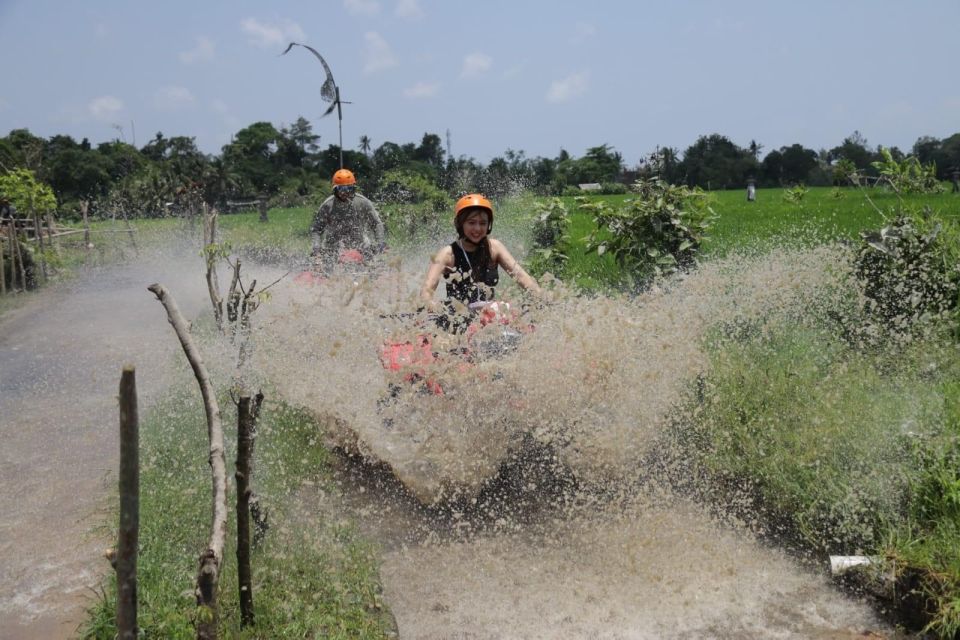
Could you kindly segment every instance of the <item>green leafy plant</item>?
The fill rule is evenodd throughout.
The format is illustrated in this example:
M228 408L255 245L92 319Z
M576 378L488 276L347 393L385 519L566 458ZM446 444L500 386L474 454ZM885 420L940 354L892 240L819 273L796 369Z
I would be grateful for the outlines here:
M856 258L856 273L867 301L867 311L897 333L907 333L915 322L924 318L939 316L956 307L960 272L957 261L960 250L957 240L958 233L955 224L935 215L927 208L920 213L901 211L882 229L861 233L862 243Z
M841 158L832 166L833 179L836 184L840 185L855 184L859 184L859 174L856 166L849 158Z
M806 195L809 193L809 189L802 184L798 184L793 187L785 189L783 195L783 200L786 202L799 205L801 204Z
M580 201L579 208L592 213L596 227L587 239L587 250L602 255L609 252L613 255L617 263L631 275L637 287L645 286L651 278L693 266L701 244L706 237L707 230L715 217L708 195L698 188L673 185L656 176L638 180L633 186L635 196L624 201L620 208L614 208L602 201L592 202Z
M880 175L879 182L886 185L898 194L915 193L940 193L945 189L936 176L936 165L932 163L923 166L915 156L909 156L898 162L887 148L880 147L879 151L883 160L871 163L873 167L877 169Z
M418 231L432 231L439 227L444 219L440 214L450 209L449 197L424 176L416 173L396 170L387 172L382 178L376 200L392 206L384 207L382 213L391 227L413 237Z
M537 276L549 272L556 276L560 275L568 259L570 218L567 208L559 198L552 198L544 202L536 202L534 206L536 213L532 234L535 247L531 258L530 269L533 274Z

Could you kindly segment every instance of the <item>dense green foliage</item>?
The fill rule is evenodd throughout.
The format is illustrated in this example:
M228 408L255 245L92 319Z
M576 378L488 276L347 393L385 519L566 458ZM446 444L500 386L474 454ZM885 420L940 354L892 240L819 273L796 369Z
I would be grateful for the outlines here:
M278 127L268 122L256 122L237 131L217 156L200 152L192 136L166 136L160 131L140 149L121 139L94 145L60 134L44 139L18 128L0 139L0 172L26 167L53 190L62 217L76 213L81 200L91 202L91 215L114 215L119 209L133 216L163 216L197 209L201 201L223 208L228 202L267 198L276 206L315 204L327 190L331 174L343 164L357 173L362 189L374 195L399 176L417 176L451 198L476 190L498 199L525 191L544 195L579 194L579 184L600 183L603 193L621 193L639 177L650 177L650 168L643 159L633 169L609 143L588 148L581 158L561 149L555 158L527 158L524 152L511 149L484 164L466 156L452 157L437 134L425 133L419 144L385 141L375 147L368 136L360 136L357 150L331 145L322 150L310 122L301 116L291 125ZM795 144L772 150L761 160L762 145L752 140L746 148L717 133L701 136L682 152L669 147L656 148L660 161L656 174L666 182L711 190L742 188L751 177L761 186L776 186L845 184L852 172L875 177L881 174L875 163L886 161L882 149L873 149L857 131L835 148L817 151ZM914 145L913 156L935 179L946 180L960 163L960 132L943 140L924 136ZM887 152L891 161L903 161L904 153L894 147Z
M640 179L633 187L634 195L626 199L620 208L612 208L602 201L594 202L580 201L580 208L592 213L596 227L587 242L587 251L597 251L599 256L609 252L637 288L645 286L651 278L693 266L698 251L713 217L713 213L706 194L700 190L672 185L656 177Z

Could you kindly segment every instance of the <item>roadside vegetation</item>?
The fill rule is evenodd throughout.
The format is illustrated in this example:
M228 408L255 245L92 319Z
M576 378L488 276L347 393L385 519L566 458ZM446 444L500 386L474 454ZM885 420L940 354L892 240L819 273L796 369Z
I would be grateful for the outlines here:
M375 548L359 536L351 524L330 513L301 513L297 492L310 485L333 491L328 451L319 443L319 426L304 413L268 399L259 418L254 479L261 513L266 513L267 528L256 531L252 562L256 623L241 630L237 583L234 520L231 515L220 585L220 638L284 638L288 637L385 638L394 625L381 599ZM194 592L198 549L204 548L210 515L206 428L196 390L180 389L150 409L141 425L141 522L138 576L139 624L143 638L196 638L194 624L198 612ZM81 631L82 638L115 638L116 586L112 574ZM233 461L235 439L227 438L227 459ZM234 411L225 411L224 421L235 420ZM228 398L222 398L222 407L233 406Z

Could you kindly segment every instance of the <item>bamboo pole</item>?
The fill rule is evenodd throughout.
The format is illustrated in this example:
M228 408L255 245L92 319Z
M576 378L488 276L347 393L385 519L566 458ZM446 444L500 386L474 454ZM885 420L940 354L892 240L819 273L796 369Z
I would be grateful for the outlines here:
M30 211L33 218L35 227L34 230L35 238L38 243L41 272L44 283L49 279L47 268L45 252L45 247L43 237L43 231L39 214L35 209L33 196L31 193L30 200Z
M6 295L6 272L5 253L4 248L6 240L0 237L0 295ZM11 260L11 274L13 271L13 266Z
M126 213L126 209L123 207L122 213L125 224L126 229L129 237L130 243L134 249L135 255L139 255L139 251L137 243L135 237L134 229L132 226Z
M237 549L239 598L241 614L241 627L254 625L254 616L251 567L250 558L250 501L252 493L252 462L256 432L256 423L263 398L263 393L257 393L252 404L249 396L240 397L238 403L238 438L236 468L237 501L236 505L237 519Z
M220 568L222 564L227 522L226 469L223 433L220 410L205 364L189 333L189 325L180 312L175 300L161 284L156 283L147 287L166 308L168 318L178 337L200 387L207 419L209 447L209 463L211 467L213 502L211 530L208 548L200 555L196 590L197 604L202 610L198 616L197 637L205 640L217 637L217 620L218 616L217 593Z
M120 466L119 481L120 503L120 519L118 543L116 558L117 590L117 609L116 616L118 640L134 640L138 637L137 620L137 558L139 523L139 428L135 370L132 365L126 365L122 372L119 395L120 411Z
M90 237L90 230L88 217L89 201L84 200L80 203L84 229L84 244L85 250L89 250L91 246Z
M20 246L19 241L15 227L11 225L8 229L12 247L13 267L19 270L20 282L20 290L26 291L27 287L26 271ZM13 279L15 289L15 273Z

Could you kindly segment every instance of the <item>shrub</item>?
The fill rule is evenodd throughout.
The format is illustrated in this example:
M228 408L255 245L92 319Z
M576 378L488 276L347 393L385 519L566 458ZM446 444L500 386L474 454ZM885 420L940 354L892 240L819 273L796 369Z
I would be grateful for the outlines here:
M392 228L412 236L419 231L432 231L441 223L440 213L448 210L451 206L449 197L426 178L419 174L396 170L387 172L382 179L376 197L377 201L396 206L387 207L381 212L385 217L387 222Z
M802 184L798 184L793 187L785 189L783 195L783 200L786 202L799 205L801 204L805 196L809 193L809 189Z
M630 274L637 288L645 286L651 278L693 266L698 251L712 220L715 216L706 194L698 188L672 185L656 176L638 180L632 187L637 196L625 200L618 210L603 202L588 203L580 200L580 208L592 212L596 228L587 239L587 251L595 251L599 256L610 251L618 264Z
M879 182L885 184L898 194L917 193L940 193L944 191L944 187L936 177L936 165L932 163L923 166L915 156L909 156L900 162L896 161L888 149L881 147L880 152L882 160L871 163L873 167L877 169L880 175Z
M927 208L919 215L908 211L899 213L888 225L877 231L863 232L861 236L863 243L856 257L856 273L867 301L866 309L871 315L896 333L905 334L920 320L940 316L957 306L958 280L958 257L957 226L935 215Z
M569 244L568 232L570 223L569 214L563 202L558 198L552 198L544 202L535 202L534 207L537 215L533 227L533 242L535 246L531 259L530 268L532 274L539 277L548 271L557 277L561 274L568 258Z

